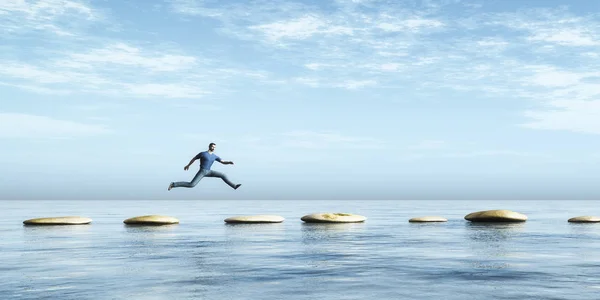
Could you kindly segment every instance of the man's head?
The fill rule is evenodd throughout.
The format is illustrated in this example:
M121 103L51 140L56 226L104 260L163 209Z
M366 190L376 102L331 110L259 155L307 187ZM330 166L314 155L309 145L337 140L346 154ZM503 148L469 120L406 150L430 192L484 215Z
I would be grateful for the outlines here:
M216 146L216 144L214 143L210 143L208 148L210 152L211 151L214 151Z

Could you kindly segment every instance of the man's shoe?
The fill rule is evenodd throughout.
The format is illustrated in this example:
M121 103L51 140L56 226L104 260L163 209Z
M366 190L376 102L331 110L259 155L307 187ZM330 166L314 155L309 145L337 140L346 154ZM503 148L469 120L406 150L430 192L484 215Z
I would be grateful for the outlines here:
M173 182L169 184L168 191L170 191L173 187L174 183L173 185Z
M237 189L242 185L240 184L238 184L236 185L235 185L234 189L238 190Z

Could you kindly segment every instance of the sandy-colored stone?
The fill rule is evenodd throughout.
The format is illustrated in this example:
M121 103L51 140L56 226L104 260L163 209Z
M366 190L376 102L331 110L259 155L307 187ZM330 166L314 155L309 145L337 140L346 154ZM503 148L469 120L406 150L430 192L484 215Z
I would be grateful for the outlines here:
M349 223L364 222L366 219L366 217L360 215L345 213L315 213L313 214L306 215L301 218L301 220L307 223Z
M489 210L485 211L474 212L469 214L464 217L467 220L474 222L523 222L527 220L527 216L523 214L516 212L508 210Z
M127 219L123 221L125 224L134 225L162 225L175 224L179 223L179 220L175 218L167 216L155 215L147 215L145 216L140 216Z
M252 215L250 216L238 216L230 217L225 219L224 222L229 223L280 223L284 221L284 218L280 216L274 215Z
M61 217L53 217L39 218L31 219L23 221L24 224L29 225L82 225L91 223L93 221L89 218L77 216L63 216Z
M418 217L412 218L408 221L411 222L447 222L447 219L442 217L436 216L424 216L422 217Z
M569 219L568 222L577 223L596 223L600 222L600 217L594 216L577 216L579 217L574 217Z

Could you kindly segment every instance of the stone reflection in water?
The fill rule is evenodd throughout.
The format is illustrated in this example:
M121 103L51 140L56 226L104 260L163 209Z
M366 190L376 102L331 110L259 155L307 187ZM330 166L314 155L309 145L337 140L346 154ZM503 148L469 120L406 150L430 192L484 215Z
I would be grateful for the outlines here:
M519 239L525 228L525 223L520 222L518 223L466 223L466 230L470 249L473 253L471 262L473 267L480 269L505 269L511 265L505 261L513 257L518 256L518 252Z

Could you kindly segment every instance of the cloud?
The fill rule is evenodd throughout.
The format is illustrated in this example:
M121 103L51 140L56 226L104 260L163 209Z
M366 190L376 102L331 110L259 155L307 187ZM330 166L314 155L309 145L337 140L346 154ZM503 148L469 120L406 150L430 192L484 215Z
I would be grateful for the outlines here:
M276 22L268 24L249 26L249 29L258 31L265 35L269 41L278 41L282 39L297 39L299 40L306 39L318 34L327 35L352 35L353 31L352 29L347 27L334 25L320 17L312 15L307 15L296 19Z
M559 44L559 45L572 46L590 46L599 45L600 43L595 37L589 34L576 29L571 29L563 30L559 29L557 30L539 30L532 35L528 40L535 41L540 41Z
M335 84L334 86L341 87L352 90L354 89L365 88L363 87L374 86L378 83L374 80L347 80L340 83Z
M21 33L26 30L32 30L44 32L49 32L59 36L72 36L82 21L86 22L99 20L101 17L100 13L89 6L79 1L67 0L40 0L36 1L14 0L0 1L0 27L5 34L12 33Z
M195 52L171 45L151 44L106 38L73 44L68 52L40 51L33 59L19 60L18 49L11 60L8 55L0 62L0 84L46 94L93 93L129 97L199 98L225 92L247 79L255 83L295 85L313 88L333 88L350 90L388 88L403 89L409 94L425 91L433 95L444 95L445 91L452 90L471 95L481 100L504 99L534 101L541 108L524 113L526 129L561 128L572 130L562 119L582 113L579 102L597 100L596 70L586 66L600 63L600 58L593 50L600 40L600 23L593 14L575 14L566 7L544 9L528 8L505 12L484 11L487 6L469 5L459 1L382 3L375 1L335 1L325 8L318 4L257 0L250 4L242 1L221 2L213 1L174 0L169 2L170 11L185 18L210 18L214 32L232 38L273 63L264 70L216 59L210 60ZM64 39L69 40L69 34L82 31L70 19L85 25L102 19L98 9L74 0L38 0L29 5L17 0L0 4L0 15L9 17L0 22L5 28L51 32L65 31ZM25 20L21 25L13 14Z
M377 28L387 32L415 31L425 28L432 28L443 27L445 24L438 20L426 19L418 19L398 20L397 18L385 15L384 14L385 19L377 25ZM386 22L387 18L393 21L391 22Z
M368 87L377 85L377 82L374 80L350 80L352 79L344 80L339 80L327 78L305 77L300 77L298 78L293 78L290 82L296 83L308 86L314 88L328 87L329 88L342 88L350 90L354 90Z
M488 23L507 27L527 33L526 40L530 42L537 42L541 43L575 47L592 46L599 44L598 23L592 15L585 16L585 15L576 16L569 12L565 7L560 8L548 9L550 8L522 10L516 13L500 13L494 16Z
M206 17L219 17L223 16L223 12L217 9L213 9L203 6L201 2L192 0L174 0L170 3L172 11L180 14L201 16Z
M172 98L200 98L210 93L194 85L177 83L178 84L124 84L125 90L128 94L143 97L152 97L154 96Z
M36 115L15 113L0 113L0 138L69 138L91 136L110 133L110 129L103 125L87 124L69 121L54 119L49 117Z
M556 70L556 68L547 66L542 66L538 67L533 67L534 75L529 78L525 79L526 83L542 86L549 87L566 87L571 86L580 82L582 78L587 77L586 74L563 71ZM590 74L590 76L598 75L599 73Z
M24 84L19 84L4 82L0 82L0 86L5 86L17 88L21 90L29 91L35 93L39 94L56 95L69 95L71 92L67 90L48 88L30 85Z
M147 49L121 42L110 44L100 48L84 50L79 52L69 52L42 60L34 60L30 63L14 60L0 60L0 74L4 77L3 84L35 92L50 93L55 90L57 94L74 93L94 93L118 96L184 98L200 98L210 93L211 83L216 81L220 78L226 78L233 75L244 76L240 70L212 68L204 65L200 66L200 59L194 56L177 54L177 50L165 48L153 48ZM256 71L249 72L247 76L258 76ZM171 73L177 76L166 76Z
M161 52L151 53L143 53L142 49L127 44L122 42L118 42L101 49L95 49L85 53L72 53L63 61L57 62L57 65L73 68L88 68L101 67L102 65L109 64L123 66L132 66L159 72L170 72L194 67L198 58L192 56L168 54L162 54Z

